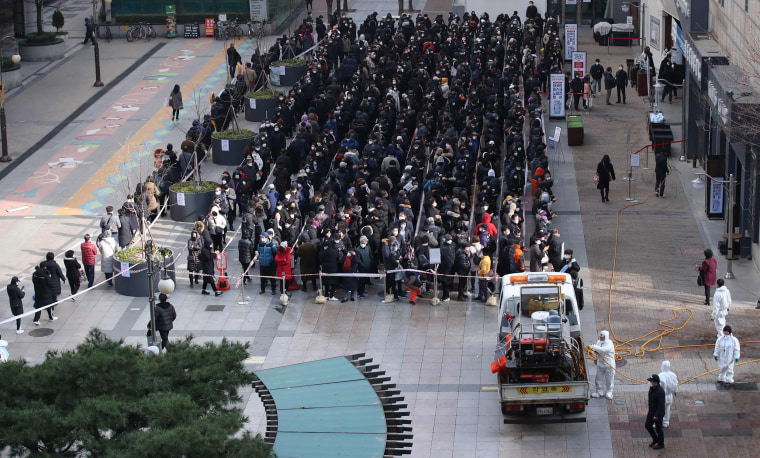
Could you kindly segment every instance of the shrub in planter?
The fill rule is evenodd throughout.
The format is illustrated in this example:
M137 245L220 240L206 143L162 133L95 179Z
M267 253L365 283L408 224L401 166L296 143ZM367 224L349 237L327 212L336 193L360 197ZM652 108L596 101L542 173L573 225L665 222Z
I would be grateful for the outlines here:
M60 32L64 25L65 21L64 15L62 13L59 9L56 9L53 14L52 17L52 25L56 28L57 32Z
M57 32L32 32L26 34L26 39L28 44L33 45L37 45L54 43L58 39Z
M244 105L245 111L245 120L253 122L259 122L274 114L277 106L279 96L285 94L281 91L267 89L246 93Z
M119 274L122 270L122 263L127 263L130 267L129 276L120 275L114 277L115 290L120 294L133 297L148 297L150 293L150 286L148 281L147 268L147 258L141 246L136 246L115 253L113 261L114 274ZM151 253L155 259L165 260L168 265L174 261L172 249L162 247L158 247ZM153 288L156 289L161 276L158 265L154 263L154 280ZM175 279L175 275L173 271L168 271L169 278Z
M173 221L188 222L193 222L197 220L198 215L207 213L214 199L214 191L218 184L210 181L201 181L197 183L193 181L187 181L173 184L169 189L169 202L170 216ZM178 194L183 194L183 200L184 206L179 204Z
M237 166L241 164L244 158L244 150L252 140L256 137L255 133L247 129L232 129L222 132L215 132L212 136L212 162L216 164L223 165Z
M285 59L281 60L275 61L270 64L270 68L272 66L299 67L300 66L306 65L307 61L304 59Z

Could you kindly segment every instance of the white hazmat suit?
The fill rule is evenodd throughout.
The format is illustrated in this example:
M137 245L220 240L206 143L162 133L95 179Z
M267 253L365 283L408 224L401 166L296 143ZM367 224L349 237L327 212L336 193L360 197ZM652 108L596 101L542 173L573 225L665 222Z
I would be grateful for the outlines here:
M663 427L668 427L669 423L670 413L671 406L673 402L674 396L677 390L678 382L676 374L670 370L670 362L666 360L661 363L661 372L658 374L660 379L659 385L662 387L665 393L665 413L663 419Z
M723 337L723 329L726 324L726 317L731 305L731 293L725 285L716 289L713 300L713 310L711 316L713 318L718 338Z
M724 382L728 384L734 383L733 375L734 364L740 357L740 345L738 340L734 336L730 335L723 335L717 339L715 346L714 355L717 358L720 369L718 379L719 382Z
M591 395L595 398L603 395L608 399L613 399L614 375L614 368L616 367L615 358L615 348L613 342L610 340L608 331L604 330L600 332L600 339L594 344L589 347L598 354L598 359L604 360L596 362L597 369L595 381L595 390Z

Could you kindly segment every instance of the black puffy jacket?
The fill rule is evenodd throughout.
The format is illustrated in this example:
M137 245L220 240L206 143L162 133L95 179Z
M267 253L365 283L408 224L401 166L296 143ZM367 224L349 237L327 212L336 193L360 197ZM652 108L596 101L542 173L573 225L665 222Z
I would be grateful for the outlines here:
M244 265L248 265L252 261L255 250L252 241L248 238L243 238L239 241L238 246L239 262Z
M441 257L441 263L439 267L438 272L444 274L451 274L454 266L456 254L456 249L454 243L443 243L440 249Z
M155 313L156 321L156 329L160 331L169 331L173 329L173 322L176 318L176 313L175 309L171 303L167 302L160 302L156 307Z
M47 271L39 267L36 267L32 279L34 290L35 301L34 306L37 308L54 303L54 296L51 291L49 286L50 280L50 276Z
M463 248L459 248L456 252L455 270L458 275L469 275L470 273L471 263L470 258Z

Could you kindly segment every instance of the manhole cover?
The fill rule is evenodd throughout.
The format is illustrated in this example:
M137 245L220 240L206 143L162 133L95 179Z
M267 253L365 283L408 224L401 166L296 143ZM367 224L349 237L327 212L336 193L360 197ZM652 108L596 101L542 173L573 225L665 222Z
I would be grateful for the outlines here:
M616 361L616 367L623 367L627 364L627 360L625 359L621 359L623 360Z
M50 328L38 328L32 330L28 332L29 335L33 337L42 337L50 335L54 333L54 330Z
M211 312L216 312L223 311L225 307L225 305L207 305L206 309L204 310Z

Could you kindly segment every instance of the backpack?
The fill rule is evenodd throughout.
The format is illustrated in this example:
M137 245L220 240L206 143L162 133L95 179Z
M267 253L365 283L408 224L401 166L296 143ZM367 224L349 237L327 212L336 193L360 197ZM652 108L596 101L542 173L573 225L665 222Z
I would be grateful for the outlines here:
M475 264L479 266L480 262L483 258L482 250L480 250L475 252L472 259Z
M352 257L348 256L347 255L343 263L343 271L346 272L350 272L351 270L351 263Z
M511 246L509 250L509 254L510 272L515 273L524 272L524 267L521 262L518 265L518 259L521 259L523 255L522 249L515 246ZM519 255L517 251L519 248Z

